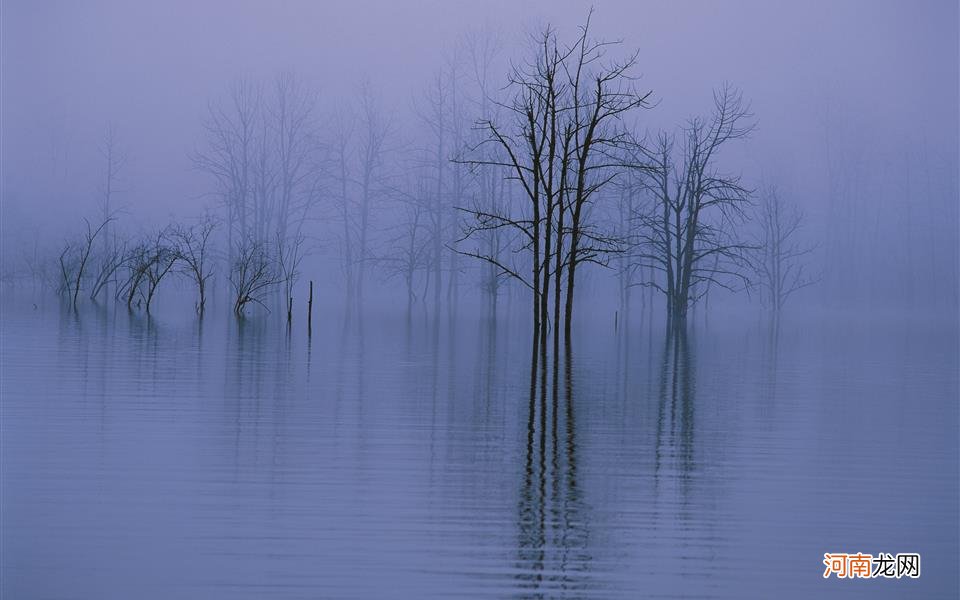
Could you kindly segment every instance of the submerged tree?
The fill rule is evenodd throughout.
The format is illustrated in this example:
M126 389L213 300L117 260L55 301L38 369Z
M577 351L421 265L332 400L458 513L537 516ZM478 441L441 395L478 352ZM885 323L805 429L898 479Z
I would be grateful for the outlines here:
M206 123L206 144L193 158L196 168L214 177L217 192L225 210L228 247L232 250L251 236L262 244L270 245L277 234L285 240L297 238L308 215L320 200L321 159L316 117L317 96L290 73L281 73L269 87L250 81L240 81L234 85L226 102L210 103Z
M430 181L419 172L416 177L411 177L406 189L393 190L400 212L398 225L394 229L395 233L388 241L386 248L387 254L379 257L377 262L389 278L399 277L403 280L406 290L408 315L417 297L415 289L417 282L417 273L423 271L424 288L429 287L431 276L431 264L432 231L427 221L432 209L431 202ZM426 296L426 288L422 294Z
M180 265L180 272L189 277L197 285L198 299L196 307L198 313L203 314L206 302L206 290L208 281L214 274L211 258L212 250L210 246L210 238L216 226L215 220L208 216L199 222L191 225L173 225L168 232L168 237L175 249Z
M608 48L615 43L594 40L589 36L589 18L572 45L562 45L553 29L547 28L535 38L534 52L528 61L514 68L509 80L510 100L500 106L509 117L503 120L483 119L476 125L483 135L481 141L469 148L462 161L475 167L500 167L523 191L524 203L491 210L481 205L462 208L469 216L464 238L481 237L494 230L512 230L520 240L514 252L523 257L508 264L485 248L462 252L493 265L500 273L518 280L533 291L534 347L545 353L549 326L552 315L555 349L563 311L564 332L569 340L574 303L577 268L582 263L604 263L606 254L620 250L614 237L603 233L590 218L590 206L597 194L620 170L614 151L627 140L620 120L632 109L646 107L650 92L640 92L631 73L637 62L637 53L619 61L606 58Z
M127 243L114 233L112 240L107 238L106 228L102 234L106 240L96 262L96 266L90 288L90 300L95 300L110 283L117 283L117 275L123 266L127 257Z
M302 233L291 239L286 239L278 233L275 247L278 284L283 284L284 300L288 325L292 320L293 288L300 275L299 267L304 257L304 243L305 239Z
M379 184L382 180L386 149L385 145L392 132L393 126L385 116L376 97L370 88L366 85L361 89L360 104L360 133L357 147L359 163L358 177L359 191L358 238L357 248L359 261L356 283L357 298L362 300L367 264L371 259L371 237L373 210Z
M805 244L800 236L805 216L800 209L786 203L775 188L770 187L763 190L756 213L759 230L756 241L755 258L753 262L762 303L777 317L790 296L799 290L818 282L817 278L809 274L803 259L814 250L814 246Z
M71 297L72 305L76 307L83 280L90 262L95 242L102 232L114 218L108 216L96 228L84 217L85 231L82 241L65 244L59 258L60 271L62 280L60 290Z
M161 230L154 235L148 246L149 256L144 274L145 278L146 291L143 295L145 302L145 311L149 313L153 299L160 283L173 268L179 259L179 255L176 248L168 243L167 230Z
M650 149L641 143L632 144L631 162L645 177L645 187L652 201L634 214L636 246L634 256L634 268L653 267L661 277L644 283L654 287L665 295L668 321L672 327L684 327L689 307L703 297L712 284L731 290L745 288L748 282L749 254L753 246L741 238L739 226L744 220L750 201L750 191L742 185L740 176L723 173L717 164L720 151L729 142L746 137L752 130L751 114L739 91L726 84L714 93L714 110L709 118L693 117L681 131L679 145L672 134L661 132Z
M239 242L234 252L234 261L231 267L229 278L234 294L233 311L239 317L243 317L246 304L255 303L265 307L263 299L267 292L281 281L272 257L266 244L248 236Z

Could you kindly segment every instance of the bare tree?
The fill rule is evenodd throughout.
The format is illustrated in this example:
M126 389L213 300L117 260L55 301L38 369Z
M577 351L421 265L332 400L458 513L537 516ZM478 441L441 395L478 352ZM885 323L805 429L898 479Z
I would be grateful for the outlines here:
M175 266L179 258L179 254L176 248L168 243L168 231L164 228L155 234L149 246L150 255L145 272L146 291L144 295L146 313L149 313L153 299L161 281Z
M385 153L385 144L392 130L390 123L384 116L372 91L366 85L361 88L360 102L361 106L360 122L361 130L358 151L360 163L359 170L360 203L358 252L359 265L356 284L358 300L362 296L367 261L371 260L370 249L370 236L372 211L377 182L382 175Z
M90 261L95 241L107 225L114 218L108 217L95 228L88 219L83 218L86 229L82 240L75 243L66 243L60 255L59 259L62 281L61 290L72 297L72 306L76 307L83 279Z
M116 296L118 300L123 298L128 309L132 309L134 300L139 292L142 301L143 294L141 288L147 277L147 271L151 268L155 255L150 244L145 241L141 241L129 247L124 263L126 275L117 289Z
M90 295L91 300L95 300L111 283L117 283L117 274L123 266L127 257L127 242L115 234L111 240L107 240L101 252L96 261L96 270L93 274ZM105 229L103 235L105 239L107 234Z
M197 285L198 299L196 307L198 313L203 314L205 308L207 283L214 273L211 257L210 238L217 224L210 216L206 216L200 222L190 225L175 225L171 227L167 234L177 254L180 266L180 272L189 277Z
M705 294L711 284L730 290L747 288L750 244L741 238L738 227L745 219L745 208L750 204L750 190L743 186L739 176L723 173L717 165L718 155L728 142L746 137L753 128L750 112L739 91L727 84L714 93L714 111L708 119L692 118L681 132L682 141L679 150L672 135L661 132L651 148L635 143L632 163L645 177L645 186L651 201L633 216L637 241L634 265L639 268L651 267L661 274L660 278L644 282L666 295L668 322L673 326L685 325L688 308Z
M803 261L815 248L806 244L801 239L804 216L801 210L786 203L780 196L776 188L768 187L762 191L759 204L756 210L756 218L759 228L756 241L755 259L753 263L762 301L777 317L790 296L801 289L816 283L819 279L809 274Z
M273 260L266 245L252 236L248 236L240 241L234 251L234 261L231 267L229 279L234 292L234 313L239 317L244 316L244 310L247 304L254 303L266 307L263 301L263 297L270 289L281 281Z
M105 221L115 216L114 196L118 191L117 186L120 173L127 161L127 155L120 149L115 124L109 123L105 130L104 135L99 147L99 151L104 160L104 168L101 193L101 208L102 214L101 218ZM103 251L106 258L112 255L110 244L116 245L116 240L111 240L109 223L103 233Z
M434 289L434 306L439 307L442 288L442 280L445 214L447 209L446 173L449 161L448 124L449 83L442 69L434 77L424 93L421 107L417 109L419 118L431 135L432 148L427 151L429 161L433 163L435 171L434 178L434 189L431 195L430 209L427 214L429 224L431 243L431 266Z
M59 260L60 282L58 288L58 294L62 295L73 296L72 290L75 283L75 275L78 263L74 254L74 249L73 244L66 242L59 256Z
M463 208L473 220L467 225L464 239L499 229L516 231L527 264L507 263L480 249L463 253L493 264L500 272L518 280L533 291L534 344L545 354L553 299L552 315L556 349L562 313L567 340L573 313L577 266L582 263L602 263L605 254L619 250L614 236L604 235L590 220L590 206L598 191L619 173L620 162L613 153L627 138L620 124L623 115L635 108L646 107L650 92L638 92L632 72L638 56L634 54L621 61L610 61L606 56L610 43L591 39L588 19L571 45L562 45L551 27L536 36L533 55L527 62L514 68L510 78L511 101L500 104L510 119L506 123L482 119L478 125L483 134L481 141L469 148L463 162L476 166L501 168L523 191L526 205L493 212L478 206Z
M480 122L497 121L499 104L492 96L492 71L500 53L500 40L491 30L480 30L467 36L464 42L465 51L476 94L472 101ZM511 190L507 180L501 176L500 169L495 166L476 165L471 171L474 177L471 203L475 209L491 214L498 214L505 210L508 195ZM491 314L495 316L502 280L502 273L494 264L504 261L503 252L512 245L504 229L492 228L477 233L480 242L484 247L483 253L495 260L483 262L480 286L488 295ZM492 158L484 155L487 150L481 147L479 158ZM460 146L467 142L460 140Z
M395 230L395 235L390 238L386 247L387 254L379 258L377 262L389 277L401 277L406 288L408 314L417 298L415 290L417 273L423 270L425 285L429 285L431 261L432 235L427 218L432 209L430 183L428 178L419 173L414 182L409 185L409 190L398 189L393 191L400 206L400 221Z
M304 237L301 233L290 239L283 238L278 231L275 248L278 283L282 283L284 294L284 305L287 312L287 319L289 324L292 320L293 288L300 275L299 268L304 256Z
M352 148L350 143L356 127L355 118L346 110L341 110L334 116L333 149L334 171L337 193L335 197L336 208L343 226L341 246L341 258L346 280L346 296L351 299L356 292L355 267L355 253L357 222L354 214L355 204L349 191L353 179L351 169L352 159L351 154Z
M257 165L258 147L263 148L262 93L259 86L249 81L238 81L231 90L229 101L222 103L209 103L208 116L204 126L206 134L206 144L204 149L194 155L193 160L196 168L211 175L217 183L217 192L225 209L228 247L233 251L235 238L242 240L253 233L251 225L257 217L256 210L255 193L259 186L262 193L266 185L263 181L257 182L257 175L266 176L264 165Z
M273 87L273 94L266 109L266 115L269 119L270 137L276 172L276 232L282 240L296 240L300 235L303 222L319 199L317 184L319 163L317 157L319 142L315 120L317 98L295 75L285 72L278 76Z

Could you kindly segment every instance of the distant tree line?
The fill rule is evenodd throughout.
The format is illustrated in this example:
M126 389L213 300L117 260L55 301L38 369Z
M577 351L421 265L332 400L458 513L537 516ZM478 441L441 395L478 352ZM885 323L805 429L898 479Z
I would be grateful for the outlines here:
M800 238L804 216L771 187L758 194L722 161L727 147L749 136L756 123L740 90L726 83L714 90L712 111L673 130L649 130L643 123L657 101L636 75L643 57L592 35L589 18L568 43L550 26L530 38L527 53L505 66L498 39L487 31L462 39L414 103L414 132L405 134L395 113L385 108L370 84L363 84L337 111L322 110L318 94L292 73L282 73L268 83L240 79L223 98L211 100L192 165L207 176L214 201L202 218L132 235L123 233L116 198L125 160L115 129L109 128L100 147L104 167L100 215L61 246L55 280L59 292L75 307L85 295L96 301L111 296L131 310L150 311L161 283L176 274L196 287L196 311L206 311L211 281L220 269L230 288L232 310L238 317L275 295L291 320L294 292L305 258L321 247L337 249L347 302L360 304L371 276L401 281L409 310L420 301L455 311L465 282L484 294L494 315L500 295L526 294L533 325L534 353L544 359L551 340L555 357L560 339L569 340L582 271L595 265L614 271L620 291L620 312L629 313L631 289L661 295L670 329L685 329L691 307L706 302L714 289L757 292L764 306L778 315L791 295L818 280L805 261L813 249ZM28 263L35 276L50 278L36 257Z

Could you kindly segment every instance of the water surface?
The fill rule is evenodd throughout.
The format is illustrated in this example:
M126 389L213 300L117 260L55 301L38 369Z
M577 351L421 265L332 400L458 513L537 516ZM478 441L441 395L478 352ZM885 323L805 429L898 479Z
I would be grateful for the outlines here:
M956 598L958 593L958 421L956 325L896 317L799 319L774 339L756 323L699 322L685 339L669 339L647 323L581 323L567 368L531 397L529 340L522 322L478 316L329 311L316 320L310 338L299 324L289 332L272 317L252 317L241 323L212 313L202 321L170 311L151 318L87 306L76 311L6 299L2 327L2 598L578 598L817 597ZM923 573L919 580L824 581L823 552L921 552Z

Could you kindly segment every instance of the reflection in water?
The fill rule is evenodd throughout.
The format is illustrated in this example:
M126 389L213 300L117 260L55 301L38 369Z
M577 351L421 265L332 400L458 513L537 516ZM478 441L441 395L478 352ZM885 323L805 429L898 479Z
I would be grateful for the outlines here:
M655 473L659 474L665 461L673 461L685 491L696 463L694 452L695 415L696 407L696 365L686 331L668 328L664 343L659 373L658 405Z
M2 352L2 597L169 598L242 598L763 597L897 597L907 588L881 585L824 588L818 561L825 549L877 551L920 551L925 575L909 584L915 598L957 596L957 478L957 417L956 338L942 327L899 329L884 321L837 336L829 325L782 333L723 331L723 323L712 323L710 334L651 336L648 321L600 325L560 355L531 356L526 324L509 321L508 314L456 318L350 311L309 333L266 315L238 321L210 311L201 321L188 309L181 320L159 313L151 318L119 309L4 312Z
M563 364L563 390L559 389L556 369L551 390L539 389L531 384L527 403L526 440L518 512L518 550L517 579L525 597L576 597L582 594L588 582L591 557L587 543L589 525L588 508L582 500L578 487L575 403L572 349L567 344ZM532 370L536 370L537 362L531 362ZM546 371L546 365L541 362L540 367ZM530 380L536 382L535 372Z

